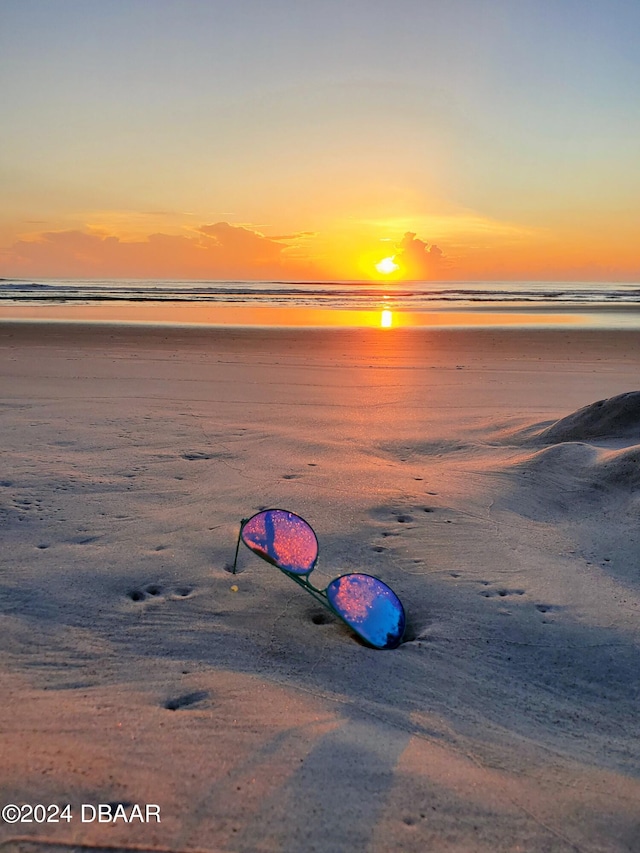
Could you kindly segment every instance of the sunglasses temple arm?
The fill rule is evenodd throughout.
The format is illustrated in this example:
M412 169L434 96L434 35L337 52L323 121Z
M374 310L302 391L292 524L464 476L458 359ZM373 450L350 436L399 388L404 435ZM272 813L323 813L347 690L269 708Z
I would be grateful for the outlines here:
M241 540L242 531L247 519L242 519L241 521L236 547L232 573L235 574L236 572L237 561L238 557L239 547Z

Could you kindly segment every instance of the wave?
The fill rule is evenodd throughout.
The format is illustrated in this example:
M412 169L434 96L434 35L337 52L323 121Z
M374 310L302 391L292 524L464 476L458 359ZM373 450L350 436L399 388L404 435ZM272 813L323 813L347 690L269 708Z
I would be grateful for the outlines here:
M393 283L347 282L214 281L151 281L109 279L85 281L70 280L28 281L13 279L0 279L0 302L43 304L75 302L89 304L118 301L139 302L194 302L263 304L299 306L320 305L326 307L363 309L373 304L383 303L398 310L427 310L440 306L449 308L489 304L500 306L517 305L544 306L619 306L640 304L640 284L601 283L493 282L480 287L474 282L408 282Z

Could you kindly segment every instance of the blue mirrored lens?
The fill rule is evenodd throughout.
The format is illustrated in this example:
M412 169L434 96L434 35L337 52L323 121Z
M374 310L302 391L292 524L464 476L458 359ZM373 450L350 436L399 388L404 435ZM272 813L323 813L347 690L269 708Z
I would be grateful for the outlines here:
M293 513L273 508L256 514L245 523L242 529L242 539L249 548L264 559L282 569L295 574L307 574L314 568L318 553L318 545L314 531L302 518Z
M405 616L403 606L395 594L388 586L378 579L366 574L352 573L337 578L330 583L326 590L329 601L335 610L364 640L375 648L388 649L397 647L401 642L405 627Z

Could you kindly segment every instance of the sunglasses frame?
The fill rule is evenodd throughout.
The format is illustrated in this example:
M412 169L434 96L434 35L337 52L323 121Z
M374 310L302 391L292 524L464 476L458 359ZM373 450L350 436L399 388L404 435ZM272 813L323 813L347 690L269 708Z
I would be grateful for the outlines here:
M269 507L258 511L251 516L241 520L236 547L232 573L236 575L236 570L240 544L241 540L250 551L277 568L309 593L316 600L324 606L352 630L368 646L379 649L384 647L375 646L364 636L333 607L327 595L326 590L333 582L343 577L354 575L371 578L381 584L393 594L400 606L403 618L403 632L398 639L397 645L389 648L395 648L401 644L406 624L406 619L403 606L396 594L381 580L375 576L360 572L348 572L338 576L330 581L324 589L317 588L309 581L308 577L317 566L319 555L319 545L316 533L308 522L297 513L277 507ZM281 566L265 552L260 553L252 549L242 538L243 531L248 522L260 515L269 512L281 512L300 520L311 530L316 542L316 555L310 568L305 573L297 573L291 572Z

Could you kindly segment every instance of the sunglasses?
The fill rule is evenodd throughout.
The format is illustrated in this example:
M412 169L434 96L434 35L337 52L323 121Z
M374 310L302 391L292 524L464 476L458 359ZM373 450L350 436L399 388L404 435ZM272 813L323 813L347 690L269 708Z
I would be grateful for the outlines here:
M240 541L264 560L278 568L348 625L365 643L377 649L394 649L401 643L405 627L405 614L401 602L392 590L378 578L362 573L347 573L332 580L324 590L310 584L309 576L316 566L319 550L316 534L308 523L295 513L280 509L266 509L241 522L232 572L236 573Z

